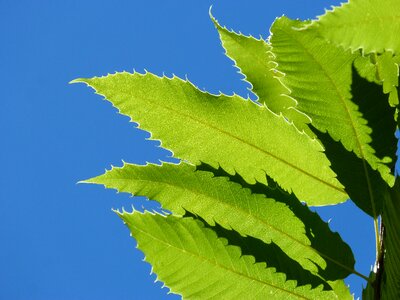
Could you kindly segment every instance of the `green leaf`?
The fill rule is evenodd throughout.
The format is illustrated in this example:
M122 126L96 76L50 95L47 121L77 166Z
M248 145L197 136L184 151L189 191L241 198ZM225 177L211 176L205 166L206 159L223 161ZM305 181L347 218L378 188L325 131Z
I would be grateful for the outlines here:
M194 172L196 167L183 163L177 165L164 163L161 167L157 165L142 166L126 164L121 168L114 168L100 176L84 182L102 184L109 188L114 188L121 192L126 192L139 196L146 196L161 203L162 207L172 212L176 215L183 215L188 211L199 216L212 226L216 223L227 229L234 229L243 235L255 237L266 243L274 242L290 257L300 263L302 267L327 279L333 280L346 277L353 270L354 260L350 248L339 238L330 232L329 227L325 236L319 236L323 244L315 246L311 244L303 224L285 204L259 194L252 194L250 190L244 189L238 184L231 182L225 177L212 178L213 173L200 171ZM319 232L320 228L312 228L308 230ZM316 249L325 250L320 252Z
M338 298L338 299L343 300L354 300L353 294L351 293L349 288L343 280L338 280L336 281L328 281L329 284Z
M369 164L373 170L378 170L381 175L389 184L393 184L392 168L395 160L395 149L396 143L394 135L396 124L393 118L387 118L388 114L393 116L395 111L387 105L387 99L382 99L382 92L378 89L373 89L373 95L367 92L372 90L360 80L353 68L353 61L357 56L327 43L316 35L313 29L303 30L295 29L305 24L299 21L293 21L283 17L276 20L271 30L273 34L271 40L279 70L287 75L281 79L292 91L292 96L298 100L298 109L304 112L312 118L312 125L322 133L328 132L334 141L340 141L348 151L353 151L361 160L362 165L361 174L365 185L360 189L367 192L367 197L360 201L370 203L362 208L372 216L379 216L382 200L373 196L373 187L369 177ZM355 198L361 198L353 193L352 199L361 207ZM329 159L334 160L334 155L330 155ZM390 163L389 167L386 163Z
M256 238L249 236L244 236L232 229L230 230L224 228L217 223L213 226L209 225L200 217L187 212L184 217L190 217L202 221L205 227L213 230L217 234L218 238L223 238L227 240L227 245L237 246L241 249L242 255L249 255L254 257L256 263L263 262L269 267L275 268L276 272L285 274L287 280L296 280L298 286L310 284L312 288L317 287L322 284L327 291L332 289L328 283L316 275L313 275L310 271L303 269L301 265L296 261L292 259L273 242L267 244Z
M368 164L366 164L352 152L346 151L339 142L334 141L327 133L316 132L317 136L326 148L326 155L332 160L332 168L336 173L340 182L345 186L345 189L353 202L366 213L373 217L376 217L381 214L384 202L388 195L388 187L377 171L373 170Z
M265 262L268 267L272 267L276 269L276 272L285 274L287 280L296 280L298 286L309 284L314 288L322 284L324 286L324 290L333 290L339 299L344 300L354 300L349 289L345 284L343 280L329 281L324 281L320 278L311 274L308 270L304 270L298 263L289 257L274 243L266 244L255 238L249 236L245 237L233 230L227 230L217 224L213 227L209 225L202 220L206 228L211 228L216 233L219 238L223 238L227 240L227 245L233 245L238 247L241 249L242 255L250 255L254 257L256 263L261 262ZM195 219L199 219L200 218L186 212L185 217L189 216ZM336 248L336 251L342 251L342 249ZM328 239L332 236L325 236Z
M382 219L384 226L384 247L385 251L383 264L382 268L383 272L381 292L382 299L400 299L400 216L400 182L398 177L395 185L391 191L391 196L385 203Z
M339 7L335 7L332 11L328 11L325 15L319 17L313 24L321 35L330 42L353 51L360 49L366 54L373 53L381 53L387 50L397 53L396 54L400 53L400 40L397 35L400 31L400 17L399 19L400 3L398 0L352 0L347 3L343 4Z
M310 116L314 127L323 132L328 131L334 140L341 142L347 150L355 152L357 156L367 161L374 169L378 169L384 179L392 185L394 182L394 178L389 169L384 163L392 153L387 154L381 159L375 156L375 151L371 146L371 127L378 124L369 124L359 106L352 102L351 86L352 82L352 63L357 56L327 43L316 35L316 31L310 29L306 31L295 29L305 23L291 20L285 17L276 20L271 29L272 34L271 41L279 70L286 74L282 79L283 83L292 90L292 95L298 102L298 109ZM388 130L384 130L381 134L387 134ZM376 118L381 117L380 113Z
M390 52L385 52L382 54L377 56L376 59L377 74L378 80L382 81L384 93L390 94L389 102L393 107L399 104L397 92L398 83L399 69L398 65L393 58L393 54Z
M374 282L376 279L376 275L372 270L370 273L369 279L372 281L368 283L362 292L362 299L365 300L375 300L375 290L373 285L371 282Z
M221 168L216 169L209 165L203 163L196 168L202 170L212 173L216 177L226 177L231 181L237 183L243 187L250 190L252 194L258 194L265 195L265 197L273 199L288 206L295 216L303 222L305 229L305 233L311 244L310 246L318 252L321 256L325 258L327 262L327 266L324 270L320 269L318 273L321 277L326 279L341 278L345 277L346 271L352 269L351 272L355 273L353 268L355 261L351 248L343 241L337 232L332 232L328 224L322 220L318 214L310 210L307 206L302 204L295 196L284 191L270 178L268 178L268 186L257 182L254 184L248 184L239 174L231 175Z
M121 113L129 116L142 127L153 132L153 138L162 140L165 147L174 151L177 157L195 163L202 161L215 165L219 164L230 173L237 171L250 183L255 181L266 182L266 172L286 190L294 192L299 198L311 205L321 205L338 203L347 200L347 195L329 167L329 162L323 153L321 145L304 134L300 134L298 130L281 116L276 115L266 108L237 96L213 95L200 91L189 82L176 78L161 78L151 74L132 74L125 72L104 77L88 79L79 79L74 82L85 82L118 107Z
M395 119L395 114L396 108L392 106L387 105L388 101L388 96L382 93L382 88L373 82L369 82L361 77L353 67L352 74L352 81L351 86L352 96L352 100L358 107L363 116L372 130L370 134L371 140L370 145L375 151L374 155L382 159L380 160L385 163L388 168L390 173L393 174L395 168L397 144L397 139L395 136L395 132L397 127ZM393 183L390 184L392 187Z
M337 299L336 295L331 291L323 291L322 286L312 290L309 285L297 287L295 281L287 281L284 274L276 272L274 268L268 268L265 263L256 263L253 256L242 255L238 247L226 245L226 240L218 238L213 231L204 227L201 222L190 218L183 218L172 216L153 215L148 213L143 214L136 212L130 214L125 212L119 214L130 230L133 236L138 241L138 247L146 254L146 260L152 264L154 272L158 275L158 279L166 283L173 293L179 294L186 298L198 298L209 299L213 298L240 299Z
M258 101L265 104L269 109L278 114L282 113L287 118L294 123L296 127L310 135L312 134L307 125L311 121L309 117L299 111L295 108L297 104L295 100L290 96L290 90L281 83L280 78L284 75L276 70L276 63L269 44L261 38L259 39L249 36L245 36L228 30L220 25L212 15L211 17L219 33L222 45L226 51L226 55L233 60L236 66L245 77L245 80L252 86L251 90L258 96Z
M377 77L377 70L376 63L373 62L371 58L373 54L366 56L359 55L354 61L354 66L357 71L358 74L363 78L367 79L369 82L373 82L377 84L382 84L382 83Z
M383 54L377 55L374 53L366 57L362 56L358 57L355 61L355 66L360 75L370 81L383 85L383 90L385 94L389 94L389 101L390 105L394 107L399 104L398 93L398 84L399 68L398 63L395 58L391 52L384 52Z
M316 135L323 144L325 148L325 153L332 164L331 167L337 175L340 182L345 186L345 190L357 206L372 217L376 217L381 214L384 202L388 195L388 186L377 171L372 169L370 165L365 163L362 159L358 158L355 154L344 149L340 143L335 141L326 133L316 132ZM368 119L371 124L375 124L374 130L371 134L373 148L376 149L376 154L383 156L386 153L392 153L391 162L388 166L394 171L396 156L396 145L397 141L394 134L390 136L386 133L395 132L396 124L392 117L381 118L384 116L393 116L395 110L387 104L387 97L383 95L381 87L372 82L369 82L361 77L354 70L353 74L352 85L353 101L359 105L361 111L365 111L364 115Z

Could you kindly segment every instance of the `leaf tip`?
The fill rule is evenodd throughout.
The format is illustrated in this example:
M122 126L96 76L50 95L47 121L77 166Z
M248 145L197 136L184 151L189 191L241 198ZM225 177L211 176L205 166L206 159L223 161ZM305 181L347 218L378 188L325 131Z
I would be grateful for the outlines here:
M96 183L92 180L94 179L93 178L82 180L81 180L76 183L78 184L91 184Z
M209 9L209 16L215 27L215 29L216 27L218 31L222 29L222 27L219 23L217 19L216 19L212 13L212 4Z
M77 78L75 79L74 79L68 82L68 84L83 83L84 83L88 84L89 80L88 78Z
M211 4L209 8L209 15L211 19L215 19L214 18L212 14L212 9L213 5Z
M105 174L113 170L115 168L112 166L110 171L106 169L105 168L105 173L98 176L82 180L78 181L77 184L101 184L103 183L99 182L99 179L102 179Z

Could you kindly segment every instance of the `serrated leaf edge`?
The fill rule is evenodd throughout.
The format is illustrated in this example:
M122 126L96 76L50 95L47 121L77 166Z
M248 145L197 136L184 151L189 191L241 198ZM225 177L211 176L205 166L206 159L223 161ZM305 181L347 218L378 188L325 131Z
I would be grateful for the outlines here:
M265 262L256 262L254 255L241 255L242 252L240 247L238 246L228 244L226 239L218 237L215 232L211 229L204 227L204 224L202 224L202 228L206 231L210 232L215 237L223 243L225 247L229 247L236 250L240 253L239 258L248 257L253 263L253 265L260 265L267 269L275 270L274 274L282 274L285 283L289 282L293 282L296 288L301 287L308 288L308 290L318 291L323 291L323 287L322 284L313 289L312 288L311 284L301 285L303 286L298 286L296 280L286 280L286 274L281 272L276 272L276 268L272 267L268 267ZM178 292L174 292L172 288L168 287L166 283L160 280L159 279L151 264L147 259L146 254L140 248L139 242L135 239L137 243L136 248L145 255L142 261L143 261L151 265L151 274L156 274L156 278L155 282L162 282L163 284L162 288L168 288L169 290L168 294L172 293L177 295L182 296L182 294ZM126 215L132 215L138 213L143 215L145 214L158 215L165 218L168 216L160 214L156 212L152 212L146 211L142 212L135 210L131 212L127 212L126 210L123 210L122 213L118 210L113 210L122 220L127 227L127 223L122 216ZM301 299L314 299L312 298L306 298L305 296L299 295L281 288L274 286L271 282L270 284L262 281L263 284L270 286L276 289L281 290L289 294L291 294ZM241 276L244 276L244 274L236 273ZM134 238L131 232L130 237Z

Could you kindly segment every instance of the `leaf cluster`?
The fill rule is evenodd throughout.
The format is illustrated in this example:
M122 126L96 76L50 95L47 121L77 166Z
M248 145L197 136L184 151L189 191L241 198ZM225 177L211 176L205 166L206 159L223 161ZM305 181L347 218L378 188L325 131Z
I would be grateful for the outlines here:
M186 298L281 299L352 299L351 293L342 280L350 274L355 274L367 280L364 299L398 299L400 288L400 190L394 176L397 142L395 135L398 124L398 84L400 41L398 37L400 2L396 0L352 0L312 21L291 20L285 17L277 18L270 28L271 36L265 40L239 34L224 27L210 14L226 53L251 85L251 91L258 96L255 102L237 95L214 95L200 90L189 81L178 78L126 72L74 81L86 83L144 130L151 132L151 138L161 140L163 147L170 149L181 162L142 166L126 163L120 168L114 167L104 174L83 182L98 184L137 196L145 196L160 203L165 213L115 211L129 228L157 275L173 292ZM375 224L377 257L375 271L368 277L354 270L355 261L350 247L309 206L336 205L349 199L369 215Z

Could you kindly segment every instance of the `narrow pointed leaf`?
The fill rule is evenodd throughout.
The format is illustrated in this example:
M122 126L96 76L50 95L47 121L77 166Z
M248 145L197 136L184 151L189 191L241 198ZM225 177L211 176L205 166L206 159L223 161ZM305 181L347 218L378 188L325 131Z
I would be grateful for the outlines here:
M252 85L251 89L258 97L258 101L267 105L269 109L278 114L282 113L287 118L294 123L299 130L304 130L308 135L312 134L307 125L310 121L309 117L295 109L297 103L290 95L290 90L281 83L280 77L285 76L276 70L276 64L273 59L273 55L269 44L265 40L239 34L220 26L218 22L212 17L212 19L219 33L222 45L226 51L226 55L233 60L236 66L245 77L245 80Z
M366 54L373 53L381 53L387 50L397 53L396 54L400 53L400 40L397 35L400 31L400 20L399 16L400 6L400 1L396 0L351 0L319 17L319 20L314 22L313 24L322 36L329 41L346 49L350 49L353 51L360 49Z
M265 172L272 176L286 191L292 191L302 200L306 201L311 205L333 204L345 201L347 197L332 171L319 143L302 134L282 117L273 113L264 106L261 106L237 96L213 95L200 91L189 82L176 78L162 78L149 74L132 74L124 72L99 78L79 79L74 82L85 82L118 107L121 113L129 116L143 128L152 132L153 138L162 140L165 147L174 151L176 157L196 163L201 160L215 165L219 163L222 167L232 173L235 169L249 182L259 181L266 182ZM223 147L224 151L217 151Z
M266 243L274 242L290 257L300 263L302 267L327 279L333 280L346 277L353 270L354 262L350 248L342 242L337 244L337 239L330 240L328 235L324 240L325 252L321 253L313 247L307 235L303 224L286 205L259 194L252 194L250 190L244 189L238 184L231 182L225 177L213 178L210 172L195 171L195 167L183 163L179 165L170 164L141 166L126 164L121 168L114 168L103 175L86 181L90 183L102 184L109 188L114 188L121 192L127 192L139 196L146 196L161 203L162 207L172 212L176 215L183 215L188 211L203 218L210 225L217 223L227 229L233 229L244 235L254 237ZM342 249L342 253L332 253L328 249L334 249Z
M201 222L190 218L181 218L173 216L166 217L147 213L143 214L135 212L131 214L125 213L119 214L129 228L133 236L138 241L138 247L146 254L146 260L152 264L154 272L158 275L158 279L164 282L173 292L181 295L185 298L200 298L207 299L223 297L227 299L337 299L333 291L323 291L322 286L312 290L309 285L297 287L295 281L287 281L284 274L276 272L274 268L268 268L265 263L256 263L253 256L242 256L239 248L234 246L227 246L225 239L219 239L213 231L204 227Z

